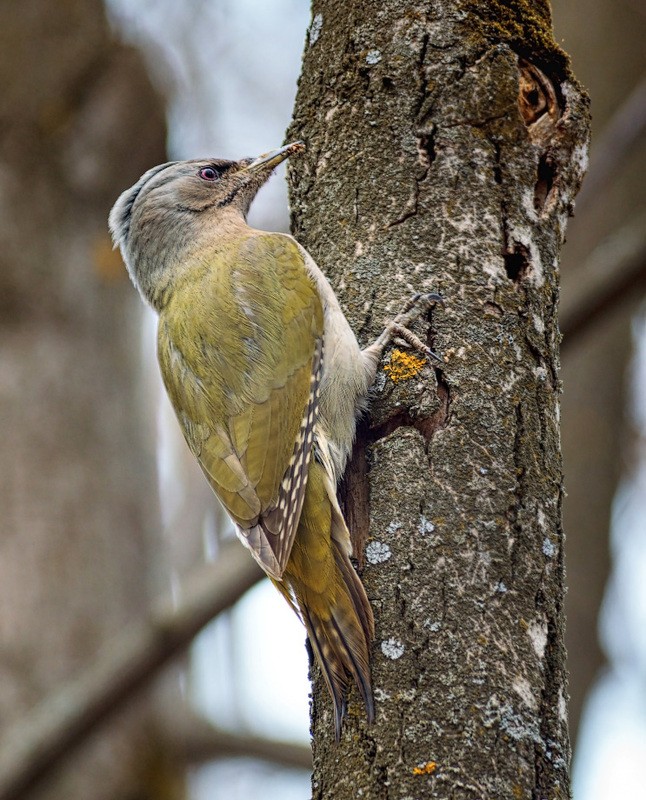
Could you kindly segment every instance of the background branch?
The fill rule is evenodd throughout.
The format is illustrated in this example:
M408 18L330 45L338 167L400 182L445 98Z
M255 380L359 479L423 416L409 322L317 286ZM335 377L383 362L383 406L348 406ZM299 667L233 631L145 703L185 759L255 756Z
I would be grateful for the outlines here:
M596 248L582 267L570 276L564 275L563 293L560 311L560 328L563 335L562 348L564 352L580 339L602 316L607 314L629 299L640 299L646 291L646 214L642 213L611 235Z
M308 770L312 770L312 754L309 745L264 738L247 733L233 732L214 725L206 718L187 707L173 709L172 715L168 715L168 725L166 729L166 738L178 758L188 765L195 766L214 759L229 757L240 757L261 759L282 767Z
M121 635L111 642L86 671L44 701L6 736L0 748L0 800L16 800L42 780L51 769L101 723L116 711L192 641L195 635L214 617L231 606L262 577L261 571L237 541L231 541L223 545L216 561L205 566L195 573L187 583L179 605L166 598L153 605L147 618L127 628Z
M646 76L644 76L605 126L598 140L592 150L589 172L584 182L576 202L577 214L595 203L605 200L605 191L631 153L634 147L642 141L646 125Z

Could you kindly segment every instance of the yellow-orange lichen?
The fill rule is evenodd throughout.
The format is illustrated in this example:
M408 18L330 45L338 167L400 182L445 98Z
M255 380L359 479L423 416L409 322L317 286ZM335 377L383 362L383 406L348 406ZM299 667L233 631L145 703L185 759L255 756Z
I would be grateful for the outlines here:
M413 775L430 775L434 773L437 766L436 762L432 761L429 761L424 764L413 768Z
M417 375L422 369L427 361L424 358L395 349L391 355L389 363L384 366L384 370L390 379L395 383L409 379Z

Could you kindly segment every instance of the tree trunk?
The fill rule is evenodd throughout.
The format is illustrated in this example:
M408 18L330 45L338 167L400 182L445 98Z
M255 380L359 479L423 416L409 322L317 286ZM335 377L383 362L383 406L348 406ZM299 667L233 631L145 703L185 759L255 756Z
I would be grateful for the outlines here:
M1 158L0 380L2 537L0 559L0 627L2 631L2 661L0 667L0 716L3 753L15 743L15 727L37 704L89 664L109 639L148 606L161 556L154 466L153 421L140 403L140 307L117 254L112 253L106 220L111 201L146 168L164 159L165 127L162 102L151 86L138 54L112 40L100 0L57 3L35 1L3 5L0 12ZM158 746L152 729L150 707L143 701L134 713L122 715L49 780L40 797L51 799L149 797L149 772Z
M371 414L360 432L343 491L365 583L377 619L373 663L377 721L368 727L353 692L341 742L335 745L330 704L319 673L314 676L314 798L564 798L569 796L569 754L563 638L563 536L561 524L562 483L558 417L558 258L570 209L585 168L588 138L587 102L552 34L548 3L448 1L423 7L411 0L363 1L315 0L291 135L306 140L307 155L291 165L293 232L326 271L359 337L366 345L414 291L440 290L447 302L416 328L443 357L443 364L423 363L414 353L393 347L377 379Z

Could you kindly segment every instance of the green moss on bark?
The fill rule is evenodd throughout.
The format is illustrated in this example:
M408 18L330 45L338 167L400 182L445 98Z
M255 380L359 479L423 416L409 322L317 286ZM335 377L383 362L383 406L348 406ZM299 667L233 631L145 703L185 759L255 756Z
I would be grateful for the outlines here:
M535 63L554 78L561 80L571 78L570 59L554 40L550 4L547 0L490 0L486 4L475 0L462 0L460 6L477 24L478 34L493 43L506 42L520 55Z

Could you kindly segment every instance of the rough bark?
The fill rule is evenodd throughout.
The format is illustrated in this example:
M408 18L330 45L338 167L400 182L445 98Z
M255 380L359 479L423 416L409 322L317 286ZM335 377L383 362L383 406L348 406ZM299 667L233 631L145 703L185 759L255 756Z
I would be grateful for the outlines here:
M308 151L291 169L293 232L327 272L360 339L367 344L413 291L439 290L447 301L416 329L444 358L443 365L426 364L395 348L377 379L371 414L360 433L344 490L364 580L375 612L377 632L373 659L377 722L367 726L354 693L341 744L335 745L330 705L319 674L315 675L312 721L314 737L314 798L567 798L569 753L563 637L563 535L561 523L562 481L558 416L558 258L567 219L587 161L588 119L586 100L551 32L548 3L454 1L423 5L403 0L351 2L315 0L291 135L306 140Z
M0 709L2 750L13 740L16 722L91 661L102 644L147 606L161 552L158 542L152 421L140 400L140 310L117 255L112 253L105 219L114 197L149 165L164 159L164 107L135 52L112 41L100 0L60 3L30 2L2 4L0 15L0 121L0 338L0 376L2 540L0 546ZM149 773L157 749L149 706L144 702L86 745L74 763L50 776L40 798L94 798L147 797Z

